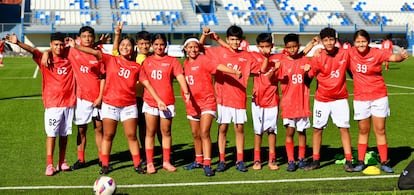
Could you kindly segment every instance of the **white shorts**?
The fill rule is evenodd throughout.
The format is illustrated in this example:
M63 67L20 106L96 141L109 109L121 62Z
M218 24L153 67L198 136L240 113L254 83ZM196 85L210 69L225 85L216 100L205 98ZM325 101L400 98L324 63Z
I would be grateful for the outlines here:
M0 58L3 58L3 54L0 54Z
M74 107L54 107L52 108L46 108L44 114L44 119L45 131L48 137L67 136L72 134L72 123L74 111Z
M323 129L327 127L328 123L329 116L331 116L333 122L337 127L342 128L349 128L350 126L349 119L350 121L350 114L348 100L346 99L339 99L341 100L337 100L329 102L321 102L316 100L314 101L313 114L313 127L319 129Z
M100 121L101 109L93 107L93 103L83 99L77 98L77 104L75 108L75 112L74 123L77 125L83 125L87 124L91 122L93 117L96 117Z
M190 120L196 121L200 121L200 117L202 116L193 116L187 115L187 119ZM208 114L212 115L213 117L217 116L215 115L216 111L203 111L201 114L201 115Z
M246 109L238 109L221 105L222 104L218 104L217 106L218 116L216 121L220 124L228 124L232 122L235 124L244 124L246 121L247 123L247 118Z
M105 104L107 103L102 103L102 118L107 118L112 119L117 121L121 121L121 122L129 119L136 118L138 117L138 113L136 105L132 105L124 107L116 107L111 105Z
M353 102L354 110L354 120L360 120L368 118L372 115L378 117L385 117L383 118L390 116L390 110L389 106L388 97L384 97L376 100L370 101L358 101L354 100Z
M310 127L310 122L309 117L305 117L301 118L292 118L294 119L284 118L283 121L283 125L286 127L290 127L297 128L295 129L299 132L305 132L306 129Z
M262 108L252 101L251 106L252 116L254 129L254 133L258 135L262 135L267 129L270 133L271 132L277 133L277 123L278 111L278 107L266 108Z
M161 111L156 107L152 107L150 106L145 102L144 101L142 111L143 113L147 113L152 115L159 116L162 118L173 118L175 115L175 105L168 105L167 107L167 111Z

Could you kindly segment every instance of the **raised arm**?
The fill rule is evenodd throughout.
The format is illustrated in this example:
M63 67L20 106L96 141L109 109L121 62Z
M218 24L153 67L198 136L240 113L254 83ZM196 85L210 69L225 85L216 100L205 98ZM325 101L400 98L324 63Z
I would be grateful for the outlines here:
M36 49L32 47L31 46L19 41L16 35L14 33L11 35L7 34L6 36L6 40L9 41L9 42L17 45L21 48L33 54L34 53Z
M219 71L231 74L235 74L239 79L242 78L242 73L241 71L232 69L222 64L220 64L217 66L217 70L219 70Z
M114 30L114 36L112 52L113 54L114 52L118 53L120 37L122 32L123 22L124 21L118 21L116 26Z
M306 46L301 53L303 53L303 55L305 55L309 53L312 49L312 48L318 44L319 44L320 40L319 42L319 37L317 36L315 36Z
M404 59L408 59L409 55L407 51L403 48L402 48L400 53L398 54L392 54L389 59L390 62L400 62L406 60Z
M74 40L71 38L69 38L69 45L74 48L77 49L82 52L93 55L94 56L99 60L103 59L102 58L102 53L99 51L92 48L86 47L81 46L76 44Z

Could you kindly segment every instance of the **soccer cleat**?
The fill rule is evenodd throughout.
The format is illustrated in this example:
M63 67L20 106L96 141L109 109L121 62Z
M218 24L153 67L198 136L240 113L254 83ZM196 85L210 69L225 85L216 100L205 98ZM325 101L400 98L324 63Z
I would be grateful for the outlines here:
M137 172L139 174L145 174L145 170L141 167L141 165L136 166L138 167L134 167L135 172Z
M204 166L203 169L204 167L204 172L205 176L209 176L207 177L214 176L215 175L214 171L213 171L211 166Z
M353 172L354 170L352 163L352 161L348 160L347 159L344 165L344 170L347 172Z
M71 171L71 167L68 166L66 162L66 159L63 163L59 164L58 165L56 169L57 172L62 171Z
M46 168L45 175L48 176L53 176L55 172L55 167L54 169L53 164L49 164Z
M143 166L147 164L146 159L141 159L140 165Z
M270 170L278 170L279 168L275 160L272 160L272 161L268 163L268 166Z
M156 170L153 163L148 163L146 169L147 169L147 173L149 174L153 174L156 173Z
M100 171L98 172L102 175L103 174L108 174L110 171L108 166L102 166Z
M80 162L82 161L78 160L70 167L71 170L75 170L80 169L86 167L86 166L85 162ZM100 166L102 167L101 163Z
M298 168L302 169L306 167L307 165L306 161L302 158L300 158L298 164Z
M242 172L247 172L248 170L246 167L244 162L243 161L239 161L237 162L236 163L236 169Z
M164 162L163 165L163 169L168 171L171 172L175 172L176 171L176 167L175 167L168 162Z
M364 161L358 161L358 163L353 169L354 172L359 172L363 171L366 167L364 163Z
M255 161L252 168L254 169L252 170L261 170L262 168L260 161Z
M290 161L289 160L288 165L286 169L287 171L292 172L296 171L296 166L295 161Z
M200 163L195 161L190 164L186 166L184 166L184 169L187 170L192 170L197 168L201 168L204 166Z
M394 173L393 169L391 167L388 163L389 162L385 162L381 163L380 169L385 172L388 173Z
M314 170L320 168L320 164L319 160L313 160L309 165L304 168L304 170L308 171L309 170Z
M216 171L219 172L224 172L226 169L226 163L224 161L220 161L217 167Z

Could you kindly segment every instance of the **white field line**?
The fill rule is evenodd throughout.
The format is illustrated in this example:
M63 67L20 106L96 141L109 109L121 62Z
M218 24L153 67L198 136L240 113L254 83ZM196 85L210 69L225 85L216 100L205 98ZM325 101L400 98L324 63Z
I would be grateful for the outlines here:
M171 187L194 186L217 185L228 185L249 184L272 183L282 183L303 182L326 181L333 181L356 180L356 179L363 180L371 179L388 178L396 178L400 175L379 175L377 176L366 176L344 177L340 177L318 178L314 178L292 179L268 180L258 180L242 181L208 182L181 183L152 184L143 184L121 185L117 185L118 188L142 188L163 187ZM4 187L0 187L0 190L10 190L45 189L79 189L92 188L92 184L91 186L24 186Z
M39 70L39 68L37 65L33 75L33 78L36 78Z
M398 88L409 89L414 90L414 87L403 86L399 85L390 84L386 84L386 86L391 87ZM353 80L348 78L347 81L353 81Z

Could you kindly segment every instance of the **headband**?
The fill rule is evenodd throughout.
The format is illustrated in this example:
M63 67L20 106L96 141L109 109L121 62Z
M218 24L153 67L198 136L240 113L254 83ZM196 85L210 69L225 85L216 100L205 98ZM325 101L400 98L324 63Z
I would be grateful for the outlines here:
M192 42L196 42L198 45L200 43L198 39L196 38L190 38L186 40L183 45L185 47L188 43Z

